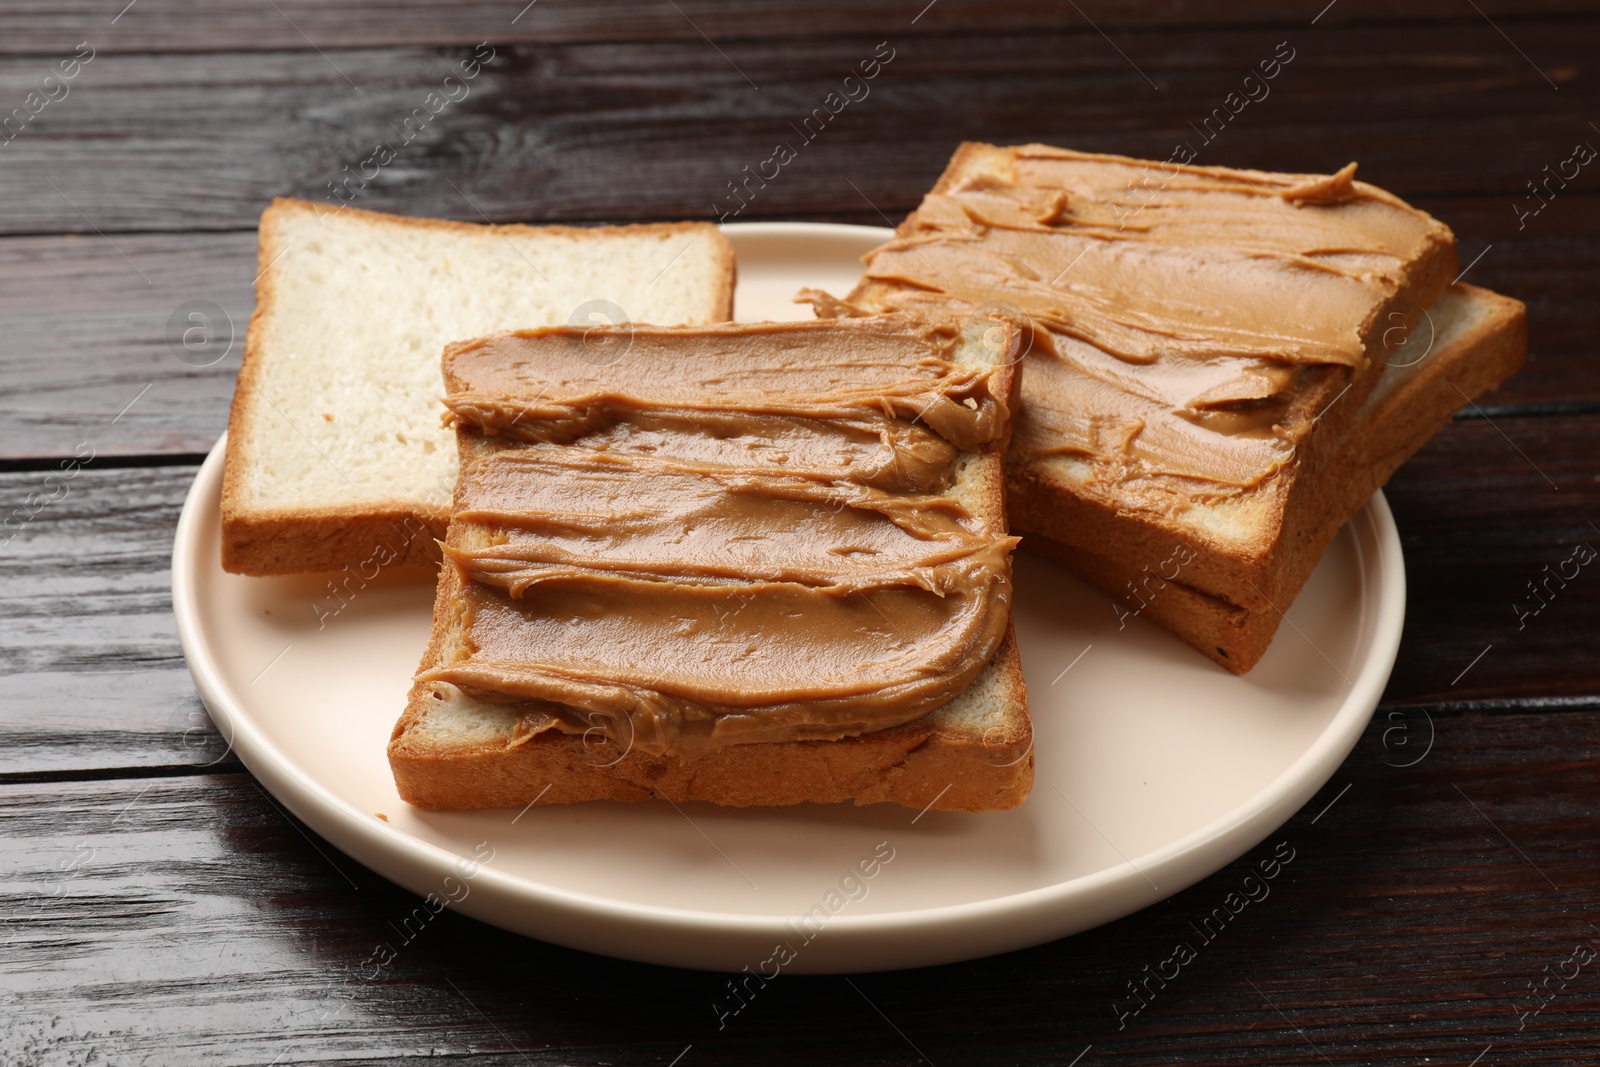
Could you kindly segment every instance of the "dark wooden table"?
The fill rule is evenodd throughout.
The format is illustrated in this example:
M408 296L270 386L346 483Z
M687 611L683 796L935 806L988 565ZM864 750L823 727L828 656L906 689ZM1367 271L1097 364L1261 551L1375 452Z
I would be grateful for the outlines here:
M1545 185L1581 143L1600 148L1600 5L1572 0L1306 0L1302 2L833 0L801 4L674 2L320 0L64 0L0 7L0 493L4 678L0 685L0 1062L7 1064L270 1064L447 1056L488 1064L975 1063L979 1064L1600 1064L1600 653L1600 570L1585 568L1537 605L1528 586L1600 538L1600 381L1593 338L1600 263L1600 162ZM613 961L532 942L446 912L375 978L362 965L416 900L338 853L284 813L225 749L198 702L174 636L168 558L183 493L223 427L252 296L256 216L274 194L323 198L483 41L494 51L465 98L446 107L358 195L357 206L466 219L590 222L713 217L731 206L726 189L886 41L893 60L737 217L884 223L909 210L960 139L1043 142L1162 158L1187 140L1203 162L1323 172L1347 163L1453 226L1472 280L1528 302L1533 350L1525 372L1458 419L1398 474L1387 491L1405 543L1411 597L1400 659L1374 724L1326 789L1274 836L1297 851L1271 892L1123 1026L1113 1008L1268 847L1152 909L1066 941L965 965L855 977L785 977L719 1032L711 1005L725 978ZM1288 49L1293 60L1209 141L1196 130L1260 62ZM186 350L174 334L197 306L217 323L208 344Z

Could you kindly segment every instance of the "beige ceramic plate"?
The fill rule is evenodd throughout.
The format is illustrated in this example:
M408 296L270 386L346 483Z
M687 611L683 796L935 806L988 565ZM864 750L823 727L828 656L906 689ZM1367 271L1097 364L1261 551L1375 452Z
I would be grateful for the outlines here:
M412 810L395 795L383 751L429 631L431 587L378 580L320 627L311 605L325 595L324 579L250 579L219 569L219 506L223 445L219 441L192 487L179 524L173 560L174 601L182 643L201 695L223 733L264 786L335 847L417 893L504 928L581 949L657 963L730 970L813 972L889 969L952 961L1038 944L1132 912L1206 877L1260 841L1309 799L1348 754L1375 707L1396 655L1405 603L1402 555L1391 515L1380 494L1341 534L1293 607L1270 652L1252 674L1236 678L1139 619L1122 629L1107 599L1025 552L1017 559L1017 625L1036 730L1037 784L1019 811L987 815L923 814L890 806L726 810L707 805L611 804L444 814ZM802 284L846 292L857 276L856 258L888 231L848 226L750 224L727 227L739 256L739 317L804 317L788 298Z

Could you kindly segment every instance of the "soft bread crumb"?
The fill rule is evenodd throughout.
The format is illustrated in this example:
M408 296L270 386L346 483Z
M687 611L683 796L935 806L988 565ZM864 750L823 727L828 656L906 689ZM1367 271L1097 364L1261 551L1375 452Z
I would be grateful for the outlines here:
M440 421L443 384L439 362L445 343L504 330L566 323L597 298L620 307L630 321L667 324L720 322L731 315L734 264L731 245L712 225L696 223L594 228L488 226L392 216L352 209L332 210L306 201L278 200L261 217L261 276L230 422L223 497L224 567L237 574L287 574L337 568L364 560L392 523L409 521L441 532L457 469L453 437ZM407 553L408 563L428 563L427 550Z
M519 718L518 712L508 707L471 700L457 687L444 683L434 683L429 687L428 712L408 733L408 742L444 751L473 748L483 745L508 744L514 735Z

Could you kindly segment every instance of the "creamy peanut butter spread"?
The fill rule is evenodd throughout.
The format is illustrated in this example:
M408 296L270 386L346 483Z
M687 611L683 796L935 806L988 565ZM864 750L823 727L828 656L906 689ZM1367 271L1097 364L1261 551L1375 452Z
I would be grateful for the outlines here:
M618 748L659 754L736 743L843 738L920 718L964 690L997 649L1009 622L1009 537L950 493L960 455L1003 440L1009 414L1001 365L960 359L956 330L897 317L869 320L670 329L539 330L455 346L446 355L447 406L462 431L463 466L445 555L464 580L455 611L460 653L418 677L454 684L477 698L521 706L521 739L549 729L600 733ZM1019 339L1007 328L1000 364L1015 358Z
M1429 243L1449 240L1448 229L1380 189L1353 181L1354 164L1325 177L1161 164L1029 145L1009 150L1007 164L927 196L900 236L868 255L863 286L872 308L924 313L1007 307L1043 329L1023 377L1024 401L1014 436L1013 463L1066 454L1093 462L1097 477L1119 482L1151 476L1184 478L1185 493L1201 499L1250 489L1286 464L1315 417L1296 402L1330 373L1360 373L1380 315Z

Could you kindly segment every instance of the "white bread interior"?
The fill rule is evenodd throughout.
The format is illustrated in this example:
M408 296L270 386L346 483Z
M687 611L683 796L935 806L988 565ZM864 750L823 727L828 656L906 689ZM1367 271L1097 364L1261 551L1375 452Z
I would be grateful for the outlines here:
M226 570L251 574L282 574L337 568L369 557L378 541L401 539L403 561L422 564L437 559L434 538L443 534L457 468L453 433L442 425L440 353L448 342L504 330L570 323L597 324L623 316L635 323L702 324L731 318L734 269L732 247L714 226L697 223L592 228L493 226L401 217L280 198L261 216L258 294L230 419L223 503L223 559Z

